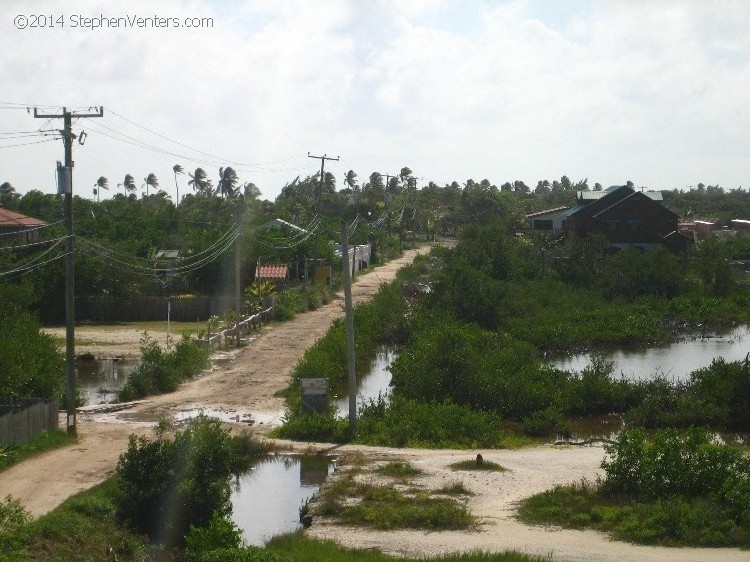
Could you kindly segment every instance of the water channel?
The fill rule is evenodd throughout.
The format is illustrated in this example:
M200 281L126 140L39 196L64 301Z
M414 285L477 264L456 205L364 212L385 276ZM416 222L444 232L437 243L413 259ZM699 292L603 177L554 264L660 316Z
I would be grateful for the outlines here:
M290 456L285 455L272 457L262 461L235 481L231 497L233 509L232 519L243 530L243 537L248 544L262 546L275 535L296 531L300 525L300 509L318 490L328 476L335 469L335 462L328 456Z
M391 375L389 369L390 365L397 356L396 350L389 348L382 348L373 360L367 373L358 378L357 406L377 398L381 394L387 399L390 394ZM349 402L348 389L346 385L334 389L333 401L340 416L348 416L349 408Z
M606 352L601 354L604 358L615 362L615 373L629 380L641 380L650 379L657 374L662 375L671 381L684 381L688 379L691 372L710 365L714 358L722 357L728 362L744 360L750 350L750 326L740 326L719 334L703 337L696 336L664 346L635 350L622 350ZM591 354L577 354L554 359L549 364L563 370L580 372L591 363Z

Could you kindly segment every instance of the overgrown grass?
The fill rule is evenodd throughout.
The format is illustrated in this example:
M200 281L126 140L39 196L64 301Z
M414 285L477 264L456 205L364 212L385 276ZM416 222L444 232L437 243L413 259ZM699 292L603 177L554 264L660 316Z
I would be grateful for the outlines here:
M428 561L441 562L540 562L544 559L513 552L508 552L492 554L479 552L431 557L392 557L371 549L364 550L345 548L331 541L320 541L307 538L301 533L280 536L273 539L267 544L266 552L278 557L267 560L275 562L350 562L354 560L358 562L424 562ZM255 560L254 558L236 559L237 560ZM267 559L258 558L262 562Z
M46 431L35 438L22 444L10 447L0 447L0 471L26 459L41 453L77 442L77 437L58 430L59 431Z
M166 551L149 543L145 537L135 534L116 520L116 490L115 481L111 479L96 487L72 497L50 513L30 522L18 506L7 501L0 504L0 559L9 561L50 560L80 561L109 560L184 560L186 555L181 551ZM253 547L216 549L203 552L191 552L189 560L196 562L348 562L355 560L362 562L423 562L430 560L445 562L541 562L542 559L511 552L500 554L477 553L426 558L394 558L370 549L364 550L345 548L331 541L322 541L306 538L301 532L277 537L271 540L265 548Z
M444 486L436 490L437 493L448 495L467 496L471 496L476 495L472 491L465 486L463 482L459 481L455 481L447 484Z
M423 471L404 461L394 461L378 467L375 471L378 475L386 476L402 480L408 479L412 477L422 475Z
M130 401L150 395L171 392L177 389L180 383L192 377L210 365L210 350L203 343L184 334L181 340L169 351L163 350L156 341L144 333L141 343L142 361L130 376L127 382L118 395L119 401Z
M476 528L477 522L465 506L449 498L436 497L429 492L421 491L406 493L390 487L364 483L356 481L354 472L350 472L322 492L319 505L315 507L314 512L319 515L331 517L342 523L385 530L399 529L454 530Z
M115 497L116 491L114 481L110 479L100 485L72 497L48 514L15 529L13 533L0 535L0 560L57 560L74 561L107 560L116 557L121 560L151 559L152 550L146 541L127 530L115 517Z
M450 464L449 467L454 470L467 471L483 471L504 472L508 470L508 469L499 464L492 461L474 459L461 461Z
M617 538L639 543L678 546L750 546L750 459L736 449L713 443L708 434L698 430L682 433L672 430L657 431L651 438L642 430L630 430L622 433L614 445L605 447L611 457L601 463L607 477L595 485L586 481L570 486L558 487L534 496L522 503L518 513L522 520L533 523L551 523L571 528L593 528L610 532Z

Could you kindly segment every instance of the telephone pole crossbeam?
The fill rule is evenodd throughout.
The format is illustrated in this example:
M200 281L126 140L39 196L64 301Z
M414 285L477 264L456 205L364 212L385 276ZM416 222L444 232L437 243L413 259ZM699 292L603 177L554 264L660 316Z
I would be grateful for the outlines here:
M65 364L66 386L66 432L75 434L77 430L75 402L75 364L74 321L74 245L72 203L73 194L72 183L72 170L74 163L72 156L72 150L73 140L77 137L72 132L72 119L88 117L92 118L103 117L103 107L99 107L98 113L79 113L68 111L64 106L61 114L41 114L35 106L34 111L34 118L57 119L63 119L63 140L64 144L65 168L67 180L61 187L64 195L64 209L66 233L65 274L66 341L66 360Z

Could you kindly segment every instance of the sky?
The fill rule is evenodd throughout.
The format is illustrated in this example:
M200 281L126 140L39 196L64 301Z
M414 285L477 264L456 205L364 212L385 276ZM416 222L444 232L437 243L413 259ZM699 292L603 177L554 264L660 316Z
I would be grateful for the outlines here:
M422 184L488 179L495 185L521 179L533 188L540 179L587 179L605 186L630 182L655 189L682 189L699 184L746 188L750 145L750 2L738 1L432 0L178 0L113 2L101 0L35 1L2 0L0 14L0 182L9 181L20 194L35 189L54 194L56 160L63 160L63 141L43 131L62 129L62 119L35 119L32 113L61 114L63 106L81 114L103 106L104 117L75 119L72 131L86 133L84 145L74 144L74 193L91 199L97 178L108 177L110 198L128 173L140 188L150 172L173 199L177 196L172 166L179 164L189 173L202 166L216 184L221 165L236 168L241 182L256 183L264 199L274 200L286 182L319 172L320 161L307 155L340 157L325 164L342 188L345 171L354 169L362 184L373 171L393 175L407 165ZM187 174L176 178L181 196L190 191Z

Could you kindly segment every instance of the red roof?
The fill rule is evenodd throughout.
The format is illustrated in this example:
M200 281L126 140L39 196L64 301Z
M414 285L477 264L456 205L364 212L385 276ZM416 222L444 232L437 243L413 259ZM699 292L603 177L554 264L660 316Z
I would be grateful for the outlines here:
M14 228L23 227L27 228L43 226L47 224L43 220L28 216L0 207L0 228Z
M261 264L258 273L261 279L287 279L288 275L288 266L285 264Z

